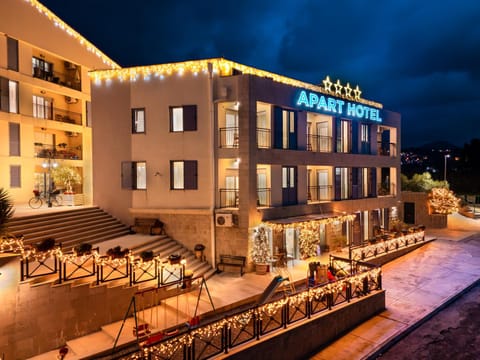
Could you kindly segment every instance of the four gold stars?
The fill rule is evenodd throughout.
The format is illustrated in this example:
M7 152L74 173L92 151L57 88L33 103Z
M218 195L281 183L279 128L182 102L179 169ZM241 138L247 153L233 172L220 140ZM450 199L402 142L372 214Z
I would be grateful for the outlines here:
M341 83L339 79L333 84L329 77L328 74L322 82L326 91L335 95L345 96L347 98L356 100L360 100L362 92L357 84L354 90L348 82L344 87ZM332 90L332 86L336 87Z

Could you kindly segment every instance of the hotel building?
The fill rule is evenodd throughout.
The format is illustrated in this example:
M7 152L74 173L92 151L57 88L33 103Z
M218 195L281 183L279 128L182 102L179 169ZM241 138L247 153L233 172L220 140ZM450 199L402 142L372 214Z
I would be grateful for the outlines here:
M271 253L284 250L291 258L305 258L313 253L304 242L317 244L321 251L361 242L371 237L377 227L388 228L390 220L395 217L399 200L400 156L400 115L384 109L381 103L364 99L359 86L326 77L321 86L310 84L220 58L195 61L91 72L94 164L93 181L94 203L127 223L131 223L134 217L155 217L164 222L168 234L191 249L198 243L205 245L208 259L214 264L221 254L249 256L256 230L260 226L265 227Z
M36 0L21 1L17 0L1 0L0 5L0 173L0 188L6 188L16 204L28 203L34 189L43 192L51 186L51 169L58 166L69 166L74 168L82 178L81 184L74 185L73 189L77 194L76 200L81 203L92 204L92 165L90 95L90 84L87 72L92 69L119 68L116 64L102 53L94 46Z

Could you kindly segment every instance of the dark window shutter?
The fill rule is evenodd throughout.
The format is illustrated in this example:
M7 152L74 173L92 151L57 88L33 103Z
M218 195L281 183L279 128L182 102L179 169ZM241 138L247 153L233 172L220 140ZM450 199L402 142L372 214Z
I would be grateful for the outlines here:
M294 131L293 133L289 133L289 149L297 149L297 132L298 118L298 114L295 110L294 115Z
M135 170L134 168L135 164L133 162L125 161L127 162L122 162L122 172L121 176L122 176L121 180L123 189L133 189L134 187Z
M376 168L371 168L370 171L370 184L369 189L370 193L369 196L372 197L376 197L377 195L376 183L377 179L376 172Z
M342 135L341 122L341 118L335 118L335 128L336 146L336 152L342 152Z
M169 120L170 126L170 132L173 132L173 107L169 107L169 116L170 122ZM173 169L173 165L171 165L171 169Z
M12 156L20 156L20 124L16 123L9 123L9 155Z
M335 168L335 191L335 200L341 200L341 168Z
M18 71L18 40L8 37L7 38L7 49L8 63L7 68L10 70Z
M360 198L359 193L360 195L359 180L359 168L352 168L351 171L351 175L352 193L352 197L353 199L357 199Z
M196 131L197 129L197 106L195 105L185 105L187 106L183 106L183 123L184 131Z
M283 136L282 115L282 108L278 107L274 107L274 148L279 149L283 148L282 139L283 141Z
M359 130L360 124L357 122L350 122L351 134L351 141L352 139L351 146L351 153L355 154L359 153Z
M3 111L8 112L9 110L9 82L7 78L0 77L0 110Z
M20 165L11 165L10 168L10 187L13 188L20 188L21 186L21 169Z
M197 161L185 161L184 164L184 188L187 189L197 189L198 187L198 180L197 182L198 177L197 170Z

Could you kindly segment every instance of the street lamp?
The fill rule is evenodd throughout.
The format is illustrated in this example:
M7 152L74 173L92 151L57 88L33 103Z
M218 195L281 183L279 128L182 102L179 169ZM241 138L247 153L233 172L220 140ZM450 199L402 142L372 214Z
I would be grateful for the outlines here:
M444 154L444 182L448 181L447 180L446 178L447 170L447 159L450 158L450 154L446 154L445 156Z
M53 167L54 169L58 167L58 163L55 161L52 162L52 158L53 154L49 150L48 155L48 162L43 161L42 167L48 171L44 173L44 190L46 193L47 197L47 201L48 207L52 207L51 197L52 189L51 171ZM48 189L47 186L47 172L48 174Z

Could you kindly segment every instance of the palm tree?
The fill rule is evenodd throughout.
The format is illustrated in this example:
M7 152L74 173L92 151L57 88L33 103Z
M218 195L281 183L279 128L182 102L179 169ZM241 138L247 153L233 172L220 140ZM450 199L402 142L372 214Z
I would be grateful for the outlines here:
M6 189L2 188L0 188L0 235L6 233L7 225L6 225L8 221L13 215L14 211L13 206L13 202L12 202L8 193Z

